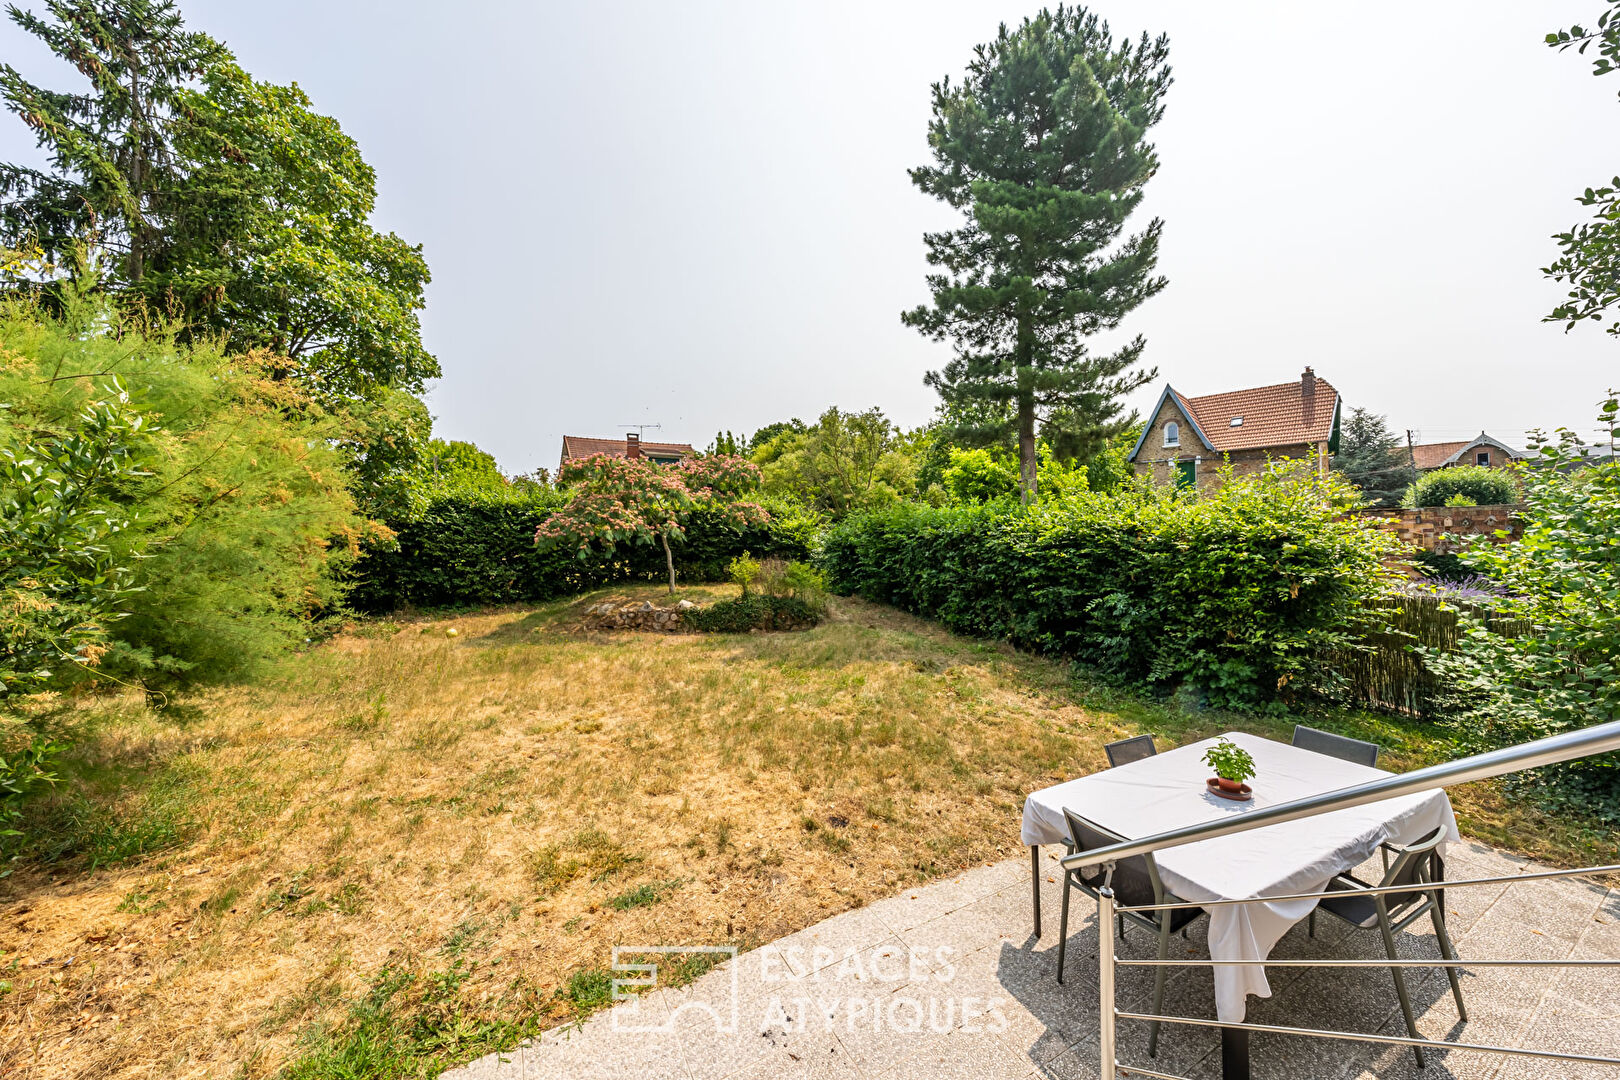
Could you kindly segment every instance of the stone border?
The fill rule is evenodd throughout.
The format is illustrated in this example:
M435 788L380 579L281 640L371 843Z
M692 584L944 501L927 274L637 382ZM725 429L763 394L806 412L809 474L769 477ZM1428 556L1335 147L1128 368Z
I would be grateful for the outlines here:
M661 607L648 601L626 603L604 602L590 606L585 611L585 620L581 626L582 630L629 630L668 633L694 632L684 621L684 612L697 609L698 605L683 599L672 607Z

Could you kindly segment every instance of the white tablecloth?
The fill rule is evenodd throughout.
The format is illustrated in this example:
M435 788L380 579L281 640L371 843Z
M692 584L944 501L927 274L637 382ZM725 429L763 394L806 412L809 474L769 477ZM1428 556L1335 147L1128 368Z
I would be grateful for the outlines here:
M1060 843L1068 837L1063 808L1128 838L1140 838L1195 823L1224 818L1390 775L1386 772L1237 731L1225 736L1253 754L1257 770L1252 801L1241 803L1219 798L1204 789L1212 770L1201 761L1213 738L1035 792L1026 798L1022 828L1024 845ZM1156 857L1165 886L1185 900L1239 899L1321 891L1332 878L1371 857L1382 843L1409 844L1441 827L1451 842L1460 839L1446 792L1439 789L1159 851ZM1309 915L1316 900L1216 906L1210 910L1209 941L1212 960L1263 960L1292 925ZM1248 994L1271 996L1263 966L1226 966L1213 969L1219 1020L1242 1022Z

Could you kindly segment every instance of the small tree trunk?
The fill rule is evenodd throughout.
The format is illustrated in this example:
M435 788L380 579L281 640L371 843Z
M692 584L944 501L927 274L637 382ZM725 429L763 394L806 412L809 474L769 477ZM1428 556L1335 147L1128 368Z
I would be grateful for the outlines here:
M667 532L661 532L660 536L662 541L668 570L669 592L673 596L675 589L676 577L672 552L668 539Z

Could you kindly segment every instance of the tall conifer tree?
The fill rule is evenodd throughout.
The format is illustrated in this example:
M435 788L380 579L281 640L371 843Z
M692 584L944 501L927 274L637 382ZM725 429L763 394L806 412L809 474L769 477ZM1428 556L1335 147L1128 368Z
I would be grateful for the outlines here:
M903 321L937 340L952 340L957 355L926 380L939 391L950 413L974 418L956 437L980 443L1017 439L1024 501L1036 494L1038 424L1069 445L1095 439L1121 412L1120 398L1157 374L1138 367L1145 342L1140 336L1112 353L1094 354L1086 339L1118 325L1125 315L1165 286L1154 272L1162 221L1120 239L1158 163L1145 135L1162 116L1164 96L1171 82L1167 37L1115 43L1107 24L1081 6L1045 10L978 48L962 82L935 84L929 137L935 164L910 171L914 184L965 214L961 228L925 235L929 261L943 271L927 277L934 303L902 314Z
M10 233L28 237L50 255L65 255L94 231L100 243L118 254L124 279L139 284L167 241L174 198L184 176L172 146L177 100L185 85L228 53L208 35L186 30L173 0L47 0L48 20L10 5L11 20L74 65L91 84L90 93L55 92L30 83L8 64L0 64L0 97L35 131L39 144L51 153L51 172L0 163L0 212Z

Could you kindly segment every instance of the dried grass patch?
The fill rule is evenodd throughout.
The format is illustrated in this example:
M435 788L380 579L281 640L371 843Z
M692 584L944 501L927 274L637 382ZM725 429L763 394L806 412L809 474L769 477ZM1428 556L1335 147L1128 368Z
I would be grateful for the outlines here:
M578 611L604 593L568 604L368 624L285 664L263 685L213 692L165 715L124 699L89 702L75 713L75 780L35 808L41 850L0 888L0 1067L14 1077L287 1076L425 1074L600 1004L601 976L613 944L759 944L926 879L1018 853L1019 808L1029 790L1103 766L1102 743L1147 726L1178 741L1241 725L1276 736L1281 724L1179 712L1077 685L1062 666L956 637L884 608L838 600L829 621L811 632L711 637L573 633ZM372 1059L351 1058L363 1030Z

